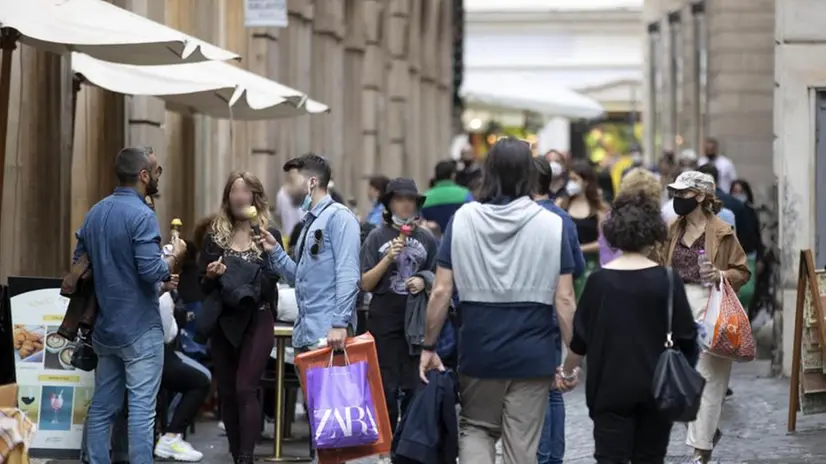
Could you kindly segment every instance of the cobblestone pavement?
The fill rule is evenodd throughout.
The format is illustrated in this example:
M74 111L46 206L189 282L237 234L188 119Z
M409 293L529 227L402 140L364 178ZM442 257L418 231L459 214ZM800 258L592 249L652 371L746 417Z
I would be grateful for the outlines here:
M826 415L798 417L798 434L786 435L786 425L788 394L788 380L767 377L769 367L767 362L758 361L749 364L735 365L731 383L736 395L725 403L721 428L725 434L714 454L715 460L722 464L749 463L759 464L826 463ZM591 425L584 402L584 392L581 387L565 396L567 413L566 428L567 442L566 463L578 464L592 462L593 445L591 435ZM228 463L226 440L214 422L198 423L196 433L190 440L205 456L204 463ZM687 461L690 450L684 445L685 429L681 424L674 427L668 463L679 463ZM285 452L289 455L307 455L306 443L287 443ZM260 443L257 450L259 456L264 456L272 453L272 441ZM360 460L352 464L367 464L376 462L374 458ZM306 425L297 424L296 432L305 430Z

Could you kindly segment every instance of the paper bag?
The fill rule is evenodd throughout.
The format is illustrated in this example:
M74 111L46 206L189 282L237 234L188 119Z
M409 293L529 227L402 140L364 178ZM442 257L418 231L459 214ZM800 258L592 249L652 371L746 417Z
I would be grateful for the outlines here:
M372 395L375 418L379 436L378 440L374 444L346 448L317 450L318 464L342 464L352 460L379 454L389 454L391 449L392 433L379 367L377 353L374 339L369 332L346 340L346 351L350 363L367 362L367 370L369 386ZM305 398L307 398L307 379L306 374L311 367L327 367L330 363L331 348L323 348L298 355L295 359L295 363L301 375ZM335 356L334 364L340 366L345 364L344 356Z

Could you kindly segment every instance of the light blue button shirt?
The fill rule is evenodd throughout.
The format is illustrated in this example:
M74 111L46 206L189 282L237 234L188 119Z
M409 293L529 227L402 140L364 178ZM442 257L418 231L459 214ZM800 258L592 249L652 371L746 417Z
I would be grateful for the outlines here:
M300 348L314 345L327 336L328 331L332 328L356 327L356 298L359 291L360 269L359 259L360 229L357 219L347 207L336 202L328 195L314 205L304 218L305 224L294 250L301 250L302 254L297 265L279 245L268 255L268 266L270 270L280 275L294 288L299 313L295 323L292 346ZM318 230L321 230L321 240L315 254L313 251ZM306 238L306 244L301 247Z

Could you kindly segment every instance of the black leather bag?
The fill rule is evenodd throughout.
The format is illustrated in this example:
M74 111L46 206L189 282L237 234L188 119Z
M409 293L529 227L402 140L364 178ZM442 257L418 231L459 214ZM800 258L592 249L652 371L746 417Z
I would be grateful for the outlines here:
M672 269L668 267L667 271L669 283L668 316L668 330L665 345L665 349L660 356L655 369L652 386L652 393L656 405L661 414L673 422L690 422L695 420L700 406L702 394L706 381L691 365L680 350L674 348L674 344L672 339L673 295L674 278Z
M91 331L83 328L79 328L74 351L71 360L71 365L80 370L88 372L94 371L96 369L98 362L98 357L94 351L91 342Z

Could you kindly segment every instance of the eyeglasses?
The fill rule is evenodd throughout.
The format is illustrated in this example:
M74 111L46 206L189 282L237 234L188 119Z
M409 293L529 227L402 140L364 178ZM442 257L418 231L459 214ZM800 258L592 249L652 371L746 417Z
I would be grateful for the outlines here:
M319 252L323 241L323 233L321 229L316 229L314 232L314 242L310 248L310 252L312 256L316 256Z

